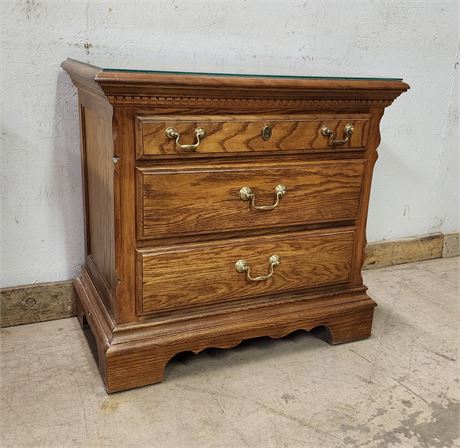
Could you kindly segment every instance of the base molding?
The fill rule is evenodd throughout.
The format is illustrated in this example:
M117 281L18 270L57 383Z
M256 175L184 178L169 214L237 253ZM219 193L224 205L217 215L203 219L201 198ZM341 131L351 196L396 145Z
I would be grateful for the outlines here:
M71 281L63 281L37 284L33 284L0 289L0 327L6 327L52 320L72 317L76 315L76 309L77 297L76 292Z
M280 338L299 329L310 331L331 344L338 344L370 337L375 302L367 296L365 292L345 293L325 298L305 298L286 303L279 303L248 309L241 309L225 314L218 314L178 321L167 320L150 325L146 322L134 324L115 326L101 306L102 301L87 272L84 268L81 276L75 280L75 286L78 294L80 322L85 317L95 337L98 350L99 369L108 393L162 382L166 364L175 355L184 351L191 351L197 353L207 348L232 348L246 339L265 336Z
M64 281L27 285L0 289L0 326L5 327L71 317L75 316L77 312L77 296L72 281ZM366 249L366 257L364 269L370 269L438 258L460 256L460 232L453 232L444 234L440 233L425 235L397 240L373 242L369 243Z
M395 265L438 258L442 258L444 234L439 233L427 235L388 241L381 241L374 243L369 243L366 248L366 257L363 269L369 269Z

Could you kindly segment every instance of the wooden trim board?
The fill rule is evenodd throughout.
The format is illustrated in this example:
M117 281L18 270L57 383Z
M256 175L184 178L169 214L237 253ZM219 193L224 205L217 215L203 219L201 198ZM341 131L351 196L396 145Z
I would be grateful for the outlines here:
M76 292L71 281L63 281L28 285L9 288L2 288L0 291L0 318L1 327L5 327L51 320L72 317L76 315Z
M43 283L0 289L0 326L5 327L71 317L76 316L76 293L71 280L70 281ZM370 269L432 259L460 256L460 232L445 233L438 233L396 240L373 242L369 243L366 249L366 258L363 269Z
M366 257L363 269L369 269L376 268L432 259L438 258L442 258L444 235L441 233L426 235L395 240L374 242L369 243L366 248Z

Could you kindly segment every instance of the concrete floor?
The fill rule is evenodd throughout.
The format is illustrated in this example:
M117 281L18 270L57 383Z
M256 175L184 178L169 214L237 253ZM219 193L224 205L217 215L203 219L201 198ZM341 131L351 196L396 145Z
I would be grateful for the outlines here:
M208 350L198 355L181 354L168 364L164 383L109 396L105 393L87 340L76 318L2 329L2 350L1 447L80 447L167 448L312 447L316 448L341 447L459 447L460 396L457 359L459 316L459 280L460 257L410 264L364 272L370 294L379 304L375 314L373 336L368 340L332 347L304 332L297 332L281 340L265 338L249 341L231 350Z

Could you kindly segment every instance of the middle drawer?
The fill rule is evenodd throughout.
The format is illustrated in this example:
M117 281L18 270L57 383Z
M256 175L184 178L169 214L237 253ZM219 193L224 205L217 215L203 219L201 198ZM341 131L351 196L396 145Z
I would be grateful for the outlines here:
M352 220L357 217L364 164L363 159L345 159L249 164L216 164L164 167L137 167L137 239L145 239L219 232L326 222Z

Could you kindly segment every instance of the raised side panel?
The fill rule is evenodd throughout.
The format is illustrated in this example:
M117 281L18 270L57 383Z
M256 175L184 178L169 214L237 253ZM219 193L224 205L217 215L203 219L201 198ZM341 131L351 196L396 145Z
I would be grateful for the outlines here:
M80 91L82 127L82 139L86 221L86 234L87 238L86 251L87 258L86 263L95 284L108 308L112 311L114 306L113 300L116 284L114 234L114 194L113 171L113 147L111 113L112 108L108 103Z

